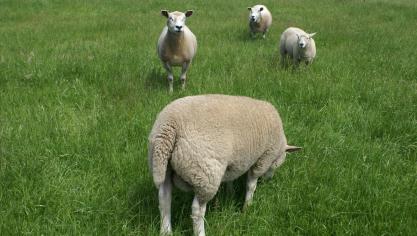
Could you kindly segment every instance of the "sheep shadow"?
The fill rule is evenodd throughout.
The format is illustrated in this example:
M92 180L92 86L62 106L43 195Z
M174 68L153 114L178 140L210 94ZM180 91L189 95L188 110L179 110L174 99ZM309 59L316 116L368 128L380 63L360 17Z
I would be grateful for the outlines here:
M264 55L268 58L268 62L267 65L273 69L284 69L287 67L283 67L281 63L281 59L279 50L274 50L266 55Z
M216 196L209 202L208 207L213 209L220 210L224 207L231 207L237 211L242 211L246 190L246 183L247 175L245 174L240 177L232 182L233 187L232 190L228 189L227 183L222 183Z
M134 188L128 198L128 205L129 209L128 213L129 223L130 223L129 227L140 234L146 233L148 235L158 235L160 228L160 218L158 198L158 191L153 185L152 181L143 181L143 182L131 187ZM193 194L186 194L173 187L172 204L172 218L173 230L182 234L186 232L192 233L192 225L190 216L191 214L191 205L193 197Z
M128 197L128 208L129 206L128 215L129 221L131 228L136 229L140 232L151 232L153 228L158 226L159 219L159 215L157 197L155 189L153 185L149 182L150 183L141 183L137 185L133 186L133 190Z
M235 34L237 35L236 38L237 39L244 42L256 42L260 40L267 40L262 38L262 34L255 34L255 37L252 37L249 31L250 30L240 30L239 33ZM268 38L268 35L267 36Z
M159 68L154 67L143 77L145 78L144 83L144 87L150 90L167 90L168 88L168 82L167 80L165 71L164 71Z
M128 198L128 203L129 209L128 216L130 224L129 227L135 232L139 232L139 234L154 235L159 235L160 225L160 217L158 197L158 192L151 180L147 180L132 186L133 190ZM171 212L171 221L173 228L174 236L178 233L181 235L193 235L191 215L191 207L194 196L193 192L184 192L173 186Z
M167 72L161 67L162 68L153 67L153 68L149 70L149 72L145 74L144 78L144 86L147 90L156 91L163 91L168 93L169 87L169 85L167 77ZM181 69L179 68L181 67L173 67L174 82L173 80L174 91L183 91L181 88L181 82L179 78Z
M270 54L268 54L268 66L272 69L278 71L284 71L292 74L296 74L305 73L311 71L311 65L305 65L305 63L301 63L297 66L293 63L292 59L288 56L285 57L285 59L284 63L282 63L282 59L279 50L277 50Z
M148 235L158 235L160 228L160 218L158 198L158 191L154 186L151 180L141 180L143 181L133 186L128 197L128 205L129 209L126 217L129 223L129 228L140 234L146 233ZM213 211L220 212L224 209L233 209L241 213L242 211L246 189L246 182L247 176L244 175L233 182L233 190L231 193L224 182L221 186L217 194L208 204L207 209L206 216L212 214ZM172 198L172 223L174 234L180 233L182 235L192 235L191 207L194 196L193 192L183 192L174 186Z

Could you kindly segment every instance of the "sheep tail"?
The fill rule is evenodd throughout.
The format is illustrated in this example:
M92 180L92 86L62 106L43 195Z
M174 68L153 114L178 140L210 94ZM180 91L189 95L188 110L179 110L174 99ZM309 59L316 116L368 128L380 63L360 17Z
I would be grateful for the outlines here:
M158 130L153 137L150 143L149 151L149 155L150 169L151 167L154 183L157 188L164 182L167 174L168 163L171 157L173 150L175 146L176 136L175 125L165 124L158 127Z

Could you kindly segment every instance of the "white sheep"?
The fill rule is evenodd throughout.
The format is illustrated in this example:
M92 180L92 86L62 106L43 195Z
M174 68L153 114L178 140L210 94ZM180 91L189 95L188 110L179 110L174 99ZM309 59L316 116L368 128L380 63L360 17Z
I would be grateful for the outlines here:
M167 18L167 24L163 29L158 41L157 48L157 52L168 74L169 88L171 94L173 91L173 79L172 66L182 66L182 71L180 77L182 85L182 89L185 89L186 74L190 64L197 51L197 41L195 36L185 24L186 18L191 16L194 12L192 10L188 10L185 14L177 11L169 12L166 10L162 10L161 14Z
M262 32L262 37L265 38L265 36L269 29L272 23L272 16L269 10L263 5L256 5L252 7L248 7L249 12L250 10L249 19L249 23L250 33L252 37L255 37L255 33Z
M306 65L311 64L316 55L316 51L315 42L312 37L317 33L312 33L310 34L298 28L294 27L290 27L285 30L282 34L280 40L280 44L281 64L285 66L285 59L287 56L291 57L295 66L298 66L301 61L304 61Z
M207 202L213 198L218 190L221 182L233 181L247 172L247 190L245 199L244 208L251 204L258 178L262 176L271 177L275 169L283 163L287 152L299 150L301 148L288 145L284 133L281 119L277 111L270 103L246 97L219 95L201 95L181 98L174 101L165 107L159 114L155 122L149 137L148 159L154 182L159 191L159 205L161 217L161 234L170 234L172 230L170 217L172 182L179 188L185 190L193 190L195 195L192 205L192 215L194 235L205 235L204 226L204 218Z

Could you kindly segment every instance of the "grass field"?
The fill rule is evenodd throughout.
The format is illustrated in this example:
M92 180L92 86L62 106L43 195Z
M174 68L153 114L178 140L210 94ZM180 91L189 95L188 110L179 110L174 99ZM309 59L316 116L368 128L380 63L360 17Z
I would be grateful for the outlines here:
M244 187L242 181L237 181L235 194L229 196L223 188L209 205L206 216L206 230L209 235L415 235L417 231L417 22L417 2L413 0L325 0L309 1L263 0L273 14L273 26L266 40L249 38L247 23L247 8L257 2L235 0L193 1L109 0L73 1L61 0L0 0L0 235L157 235L159 231L158 196L147 167L147 137L157 113L172 100L189 95L216 93L249 96L270 101L281 113L289 143L305 147L303 151L290 155L271 181L260 184L255 194L253 207L242 213ZM166 75L156 55L156 41L166 21L159 13L161 9L178 10L194 9L194 14L186 23L197 36L199 49L188 74L187 90L180 92L179 69L175 74L174 94L169 96ZM311 68L295 71L280 68L277 47L281 32L288 26L298 26L309 32L316 32L317 57ZM193 232L190 217L192 196L175 190L173 204L173 227L177 235L189 235Z

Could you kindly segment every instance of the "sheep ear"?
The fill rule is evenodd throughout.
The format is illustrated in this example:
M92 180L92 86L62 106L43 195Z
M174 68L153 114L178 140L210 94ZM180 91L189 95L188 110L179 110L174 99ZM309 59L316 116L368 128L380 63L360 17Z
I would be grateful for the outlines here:
M302 147L293 146L289 145L286 145L285 150L285 151L289 153L292 152L298 151L302 149Z
M264 9L262 6L259 10L259 12L263 11Z
M169 14L168 10L161 10L161 15L166 17L167 19Z
M185 13L186 17L190 17L193 13L193 10L189 10Z
M317 32L309 34L309 37L312 38L316 33Z
M253 9L250 7L248 7L248 10L251 11Z

